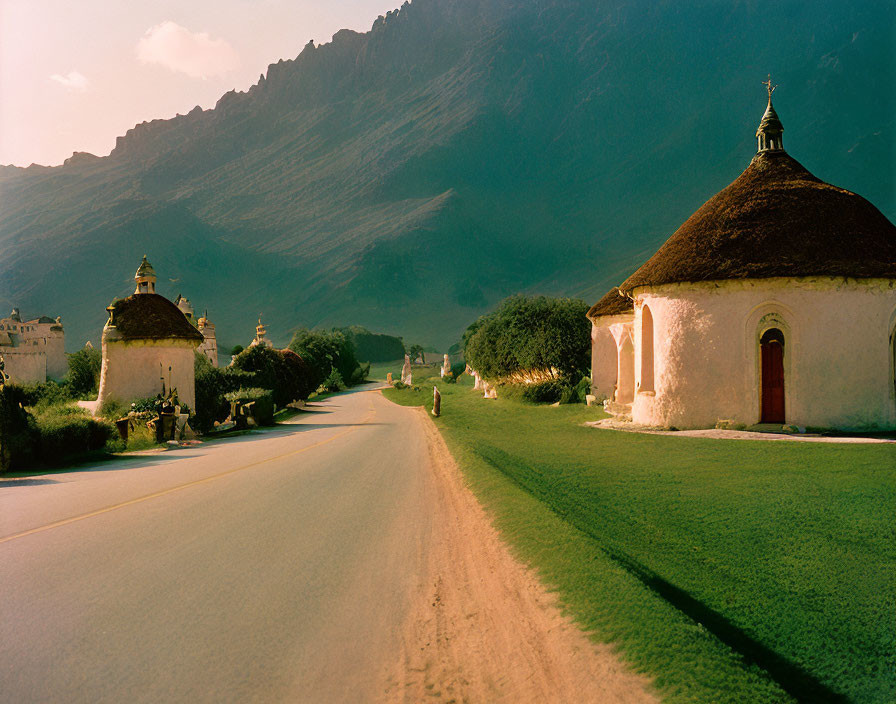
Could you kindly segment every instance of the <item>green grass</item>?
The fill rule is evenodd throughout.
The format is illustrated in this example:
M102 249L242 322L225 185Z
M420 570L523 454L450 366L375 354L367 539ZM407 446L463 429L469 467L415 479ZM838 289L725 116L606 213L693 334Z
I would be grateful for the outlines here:
M637 669L651 675L667 702L896 702L896 580L896 449L892 446L722 440L632 434L581 427L582 422L602 416L601 411L580 406L544 407L508 400L485 400L464 385L442 385L442 417L435 420L474 491L518 556L536 568L546 583L557 590L566 610L599 640L617 644L622 656ZM431 388L418 391L388 389L383 393L398 404L431 406Z

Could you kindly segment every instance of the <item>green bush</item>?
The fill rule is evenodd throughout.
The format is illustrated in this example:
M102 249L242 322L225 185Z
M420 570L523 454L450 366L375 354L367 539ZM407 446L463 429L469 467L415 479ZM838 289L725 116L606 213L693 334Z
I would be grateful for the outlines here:
M486 379L500 379L521 370L557 370L564 380L579 379L588 368L590 361L590 324L585 316L589 306L582 301L575 299L559 299L544 297L528 297L519 295L505 299L495 311L480 318L464 334L464 355L469 364Z
M271 391L267 389L257 388L247 388L225 394L224 399L230 403L237 402L243 405L254 402L253 411L253 415L256 421L260 425L274 425L274 408L273 395Z
M69 371L67 377L67 382L71 395L75 398L83 399L88 397L93 398L98 391L101 369L102 358L99 350L86 347L68 356Z
M103 449L116 431L111 424L92 418L82 409L72 406L55 406L34 414L36 435L37 459L46 465L55 465L67 462L87 453Z
M61 384L54 381L47 381L45 382L37 382L21 385L23 396L23 405L27 407L39 407L43 408L55 405L67 403L73 399L70 388L67 384Z
M358 366L352 374L349 383L350 386L354 386L365 382L370 372L371 364L368 362L367 364Z
M591 378L588 376L584 376L575 387L576 401L578 403L586 403L587 401L586 397L591 393Z
M329 375L324 381L321 386L324 391L335 392L344 391L346 388L342 375L334 368Z
M257 386L256 377L254 373L242 371L231 367L221 368L213 367L210 363L206 366L200 365L195 377L195 399L196 407L195 414L191 422L193 429L200 433L207 433L212 430L216 421L220 422L226 419L230 412L230 405L225 398L225 394L236 391L241 388L247 388Z
M25 394L22 388L15 385L8 384L0 388L0 473L13 469L17 469L28 466L34 462L35 448L34 437L35 431L33 418L24 409Z
M570 387L558 380L550 380L525 386L522 393L523 399L535 403L555 403L561 401L565 390L570 390Z
M305 399L317 388L318 384L310 367L299 354L291 350L277 350L270 347L258 345L248 348L238 355L233 363L233 368L241 371L254 373L256 386L269 389L273 392L273 398L278 407L283 407L294 400Z
M105 400L98 410L98 415L103 418L113 421L117 420L127 415L130 409L122 403L116 399L111 398L106 400Z

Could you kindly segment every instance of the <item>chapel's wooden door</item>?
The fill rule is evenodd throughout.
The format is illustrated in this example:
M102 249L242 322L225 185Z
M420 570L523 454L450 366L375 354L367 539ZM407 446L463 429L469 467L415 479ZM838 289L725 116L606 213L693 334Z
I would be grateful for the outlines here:
M784 354L783 337L778 330L766 332L761 341L761 423L785 423L784 366Z

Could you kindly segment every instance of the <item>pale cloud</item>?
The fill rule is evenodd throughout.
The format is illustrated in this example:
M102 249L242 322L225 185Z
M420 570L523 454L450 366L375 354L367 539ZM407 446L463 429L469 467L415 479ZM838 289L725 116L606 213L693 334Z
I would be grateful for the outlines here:
M138 42L136 48L137 57L143 64L158 64L176 72L181 72L195 78L205 78L225 73L238 67L239 57L231 45L223 39L213 39L205 32L192 32L170 20L149 28Z
M52 81L56 82L70 90L79 91L85 91L90 81L84 75L77 71L72 70L67 75L53 74L49 77Z

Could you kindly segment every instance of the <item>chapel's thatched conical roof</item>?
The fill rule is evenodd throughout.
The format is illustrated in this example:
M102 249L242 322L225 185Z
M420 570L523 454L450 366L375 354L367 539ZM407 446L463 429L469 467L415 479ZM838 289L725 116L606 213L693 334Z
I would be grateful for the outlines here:
M176 339L203 342L204 336L192 326L180 309L165 297L154 293L133 294L125 299L116 300L108 308L111 317L107 324L107 328L114 326L120 339L127 340L141 339L154 340Z
M837 276L860 278L896 278L896 227L872 204L857 194L822 182L783 150L757 153L749 166L733 183L709 200L686 221L653 256L619 287L628 294L638 287L681 282L782 277Z
M634 304L633 300L627 297L620 291L618 287L613 287L610 291L601 298L587 313L587 317L592 320L596 318L618 315L622 315L634 312Z

